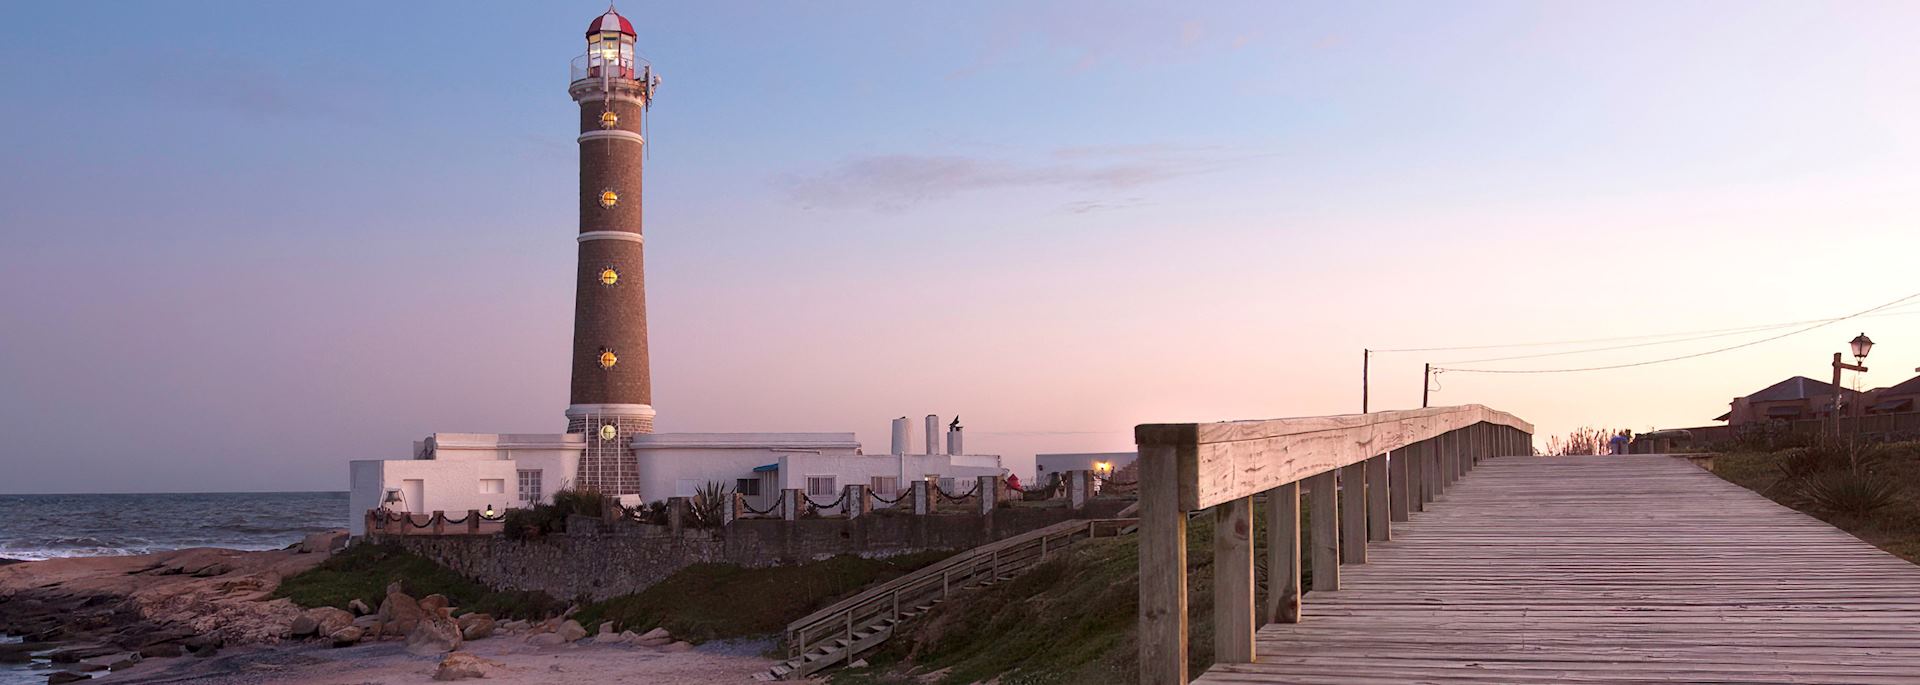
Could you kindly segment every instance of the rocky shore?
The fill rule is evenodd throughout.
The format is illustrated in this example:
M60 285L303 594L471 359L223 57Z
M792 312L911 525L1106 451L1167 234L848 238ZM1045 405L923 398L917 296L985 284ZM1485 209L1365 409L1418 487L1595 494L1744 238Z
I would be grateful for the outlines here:
M49 683L89 679L91 673L123 669L145 658L191 655L207 657L230 645L270 644L279 641L302 611L288 600L270 598L281 579L315 567L345 542L345 531L317 534L286 550L256 552L203 548L134 556L70 558L0 565L0 634L19 636L24 642L0 646L0 662L51 667Z

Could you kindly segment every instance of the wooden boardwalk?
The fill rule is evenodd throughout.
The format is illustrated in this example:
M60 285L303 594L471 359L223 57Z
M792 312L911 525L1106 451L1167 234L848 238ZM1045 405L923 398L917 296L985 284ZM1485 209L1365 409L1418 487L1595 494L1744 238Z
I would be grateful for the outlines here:
M1920 684L1920 568L1674 457L1638 455L1619 457L1498 457L1485 459L1409 522L1394 523L1391 541L1371 544L1365 565L1343 565L1338 590L1306 593L1300 623L1265 625L1255 635L1256 663L1216 665L1196 681L1202 683L1719 683Z

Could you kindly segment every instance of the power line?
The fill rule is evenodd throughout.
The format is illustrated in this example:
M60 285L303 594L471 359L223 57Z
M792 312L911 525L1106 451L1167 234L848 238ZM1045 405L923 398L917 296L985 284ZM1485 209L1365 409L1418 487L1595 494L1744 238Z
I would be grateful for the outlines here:
M1578 368L1556 369L1508 370L1446 368L1435 367L1439 371L1451 371L1473 373L1523 374L1584 372L1625 368L1650 365L1695 358L1743 348L1777 340L1813 330L1835 323L1864 316L1920 297L1920 293L1915 293L1896 300L1845 316L1819 321L1809 326L1773 336L1707 351L1660 359L1620 364Z
M1773 325L1751 329L1743 329L1691 337L1604 347L1501 357L1441 362L1447 364L1469 364L1539 358L1601 352L1678 343L1768 331L1811 322L1807 321ZM1824 321L1831 323L1839 319L1829 319Z
M1604 342L1611 342L1707 334L1754 332L1819 322L1829 323L1841 320L1829 318L1764 324L1730 328L1668 333L1552 341L1461 346L1414 348L1372 349L1373 353L1392 353L1479 350L1523 347L1537 347Z

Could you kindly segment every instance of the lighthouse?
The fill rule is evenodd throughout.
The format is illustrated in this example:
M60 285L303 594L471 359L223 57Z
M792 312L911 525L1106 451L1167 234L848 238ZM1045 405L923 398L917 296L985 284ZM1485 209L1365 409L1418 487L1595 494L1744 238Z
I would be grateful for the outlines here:
M578 253L568 432L584 434L586 442L578 464L576 485L615 496L639 492L639 476L631 440L634 435L652 433L655 412L652 406L643 269L642 189L644 119L659 81L647 63L635 60L635 32L630 21L611 8L591 23L586 32L586 53L574 59L568 92L579 108L579 208Z

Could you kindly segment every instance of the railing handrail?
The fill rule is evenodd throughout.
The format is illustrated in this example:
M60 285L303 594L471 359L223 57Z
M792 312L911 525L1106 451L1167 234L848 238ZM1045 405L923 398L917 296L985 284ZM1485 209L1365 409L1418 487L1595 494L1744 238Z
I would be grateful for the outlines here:
M1511 414L1476 404L1360 414L1204 423L1144 424L1135 427L1136 442L1140 447L1169 446L1179 451L1179 503L1183 511L1197 511L1370 459L1455 430L1482 423L1504 426L1531 434L1533 426Z
M890 597L892 593L929 579L936 579L942 574L992 556L996 553L1007 552L1024 545L1035 544L1042 538L1052 537L1064 533L1070 535L1084 529L1091 530L1096 524L1128 521L1132 519L1075 519L1055 524L966 550L945 559L878 585L792 622L785 629L789 635L827 622L827 620L856 609L874 600Z

